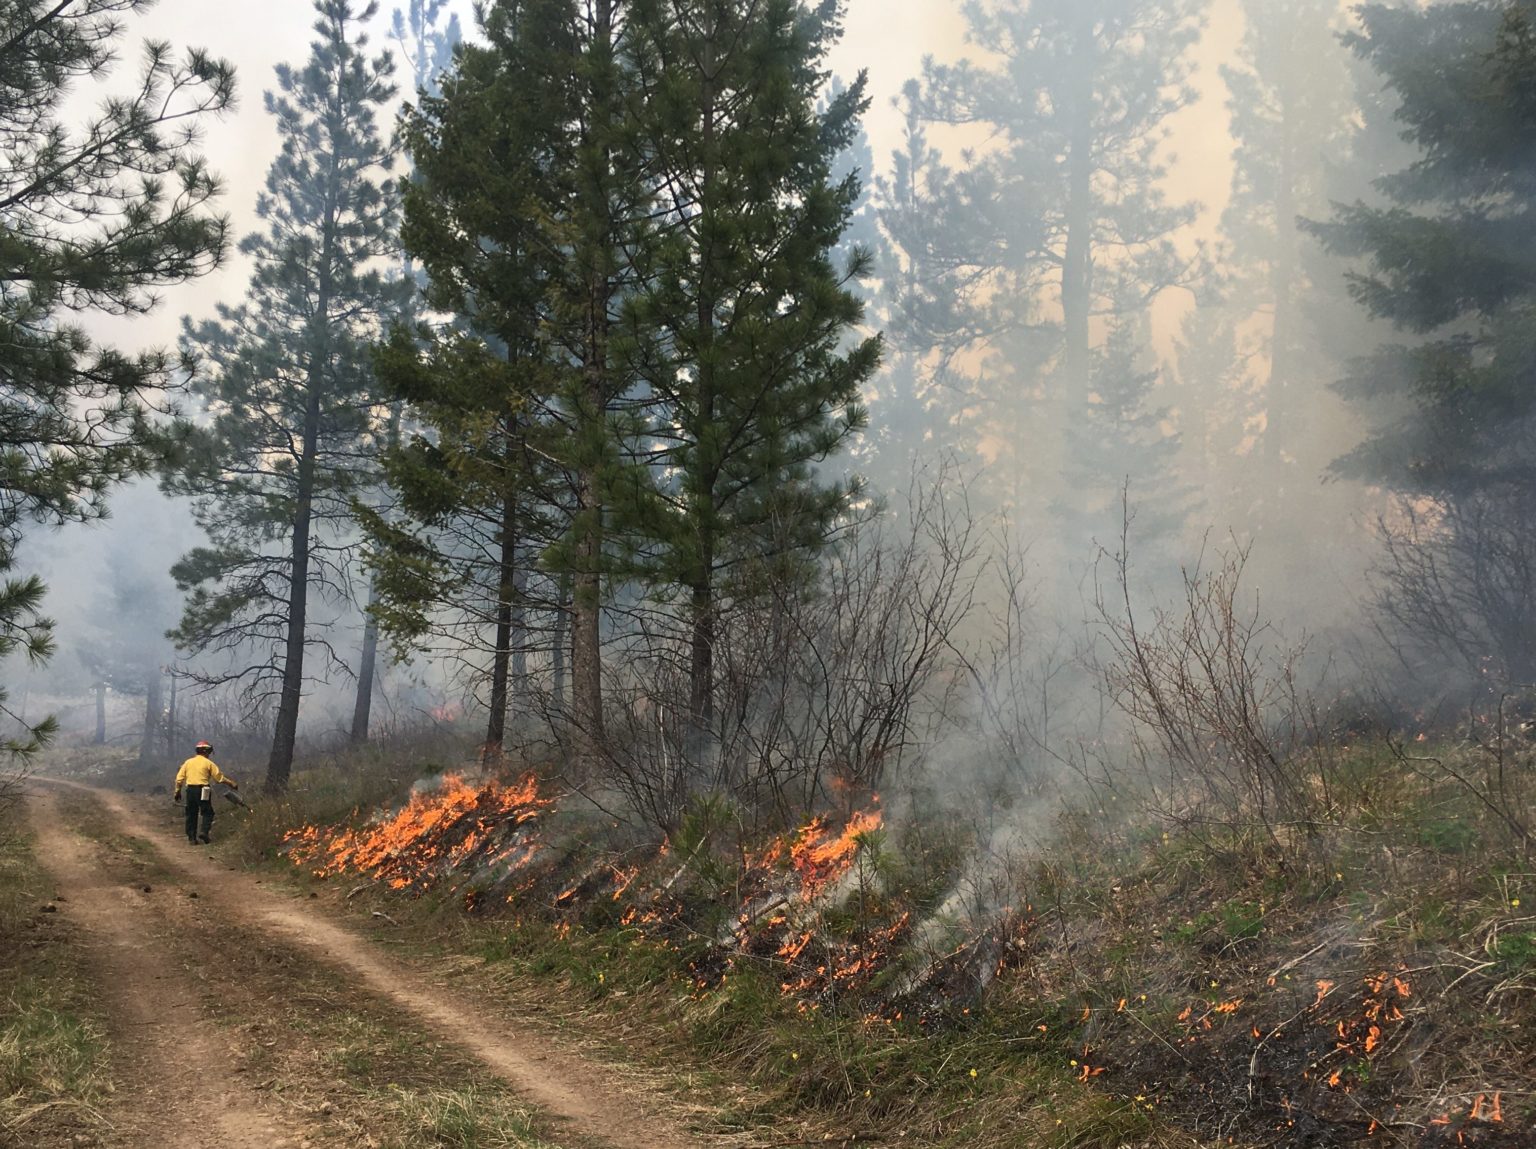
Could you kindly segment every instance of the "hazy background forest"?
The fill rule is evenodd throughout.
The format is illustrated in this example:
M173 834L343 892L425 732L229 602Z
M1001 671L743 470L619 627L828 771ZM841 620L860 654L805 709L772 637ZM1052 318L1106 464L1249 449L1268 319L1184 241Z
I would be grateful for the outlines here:
M128 81L142 36L199 46L234 63L239 100L198 125L234 246L217 269L165 288L147 314L77 316L92 339L130 349L178 345L197 362L170 392L189 424L150 473L110 493L110 519L82 527L18 522L12 570L43 575L56 653L4 667L17 734L57 712L67 739L131 744L171 762L193 732L227 745L231 768L282 787L295 754L423 726L472 733L484 756L565 761L576 784L620 791L640 820L668 827L698 795L724 791L773 820L894 780L982 796L1093 782L1114 762L1206 756L1242 723L1298 745L1335 732L1449 721L1520 688L1536 650L1524 390L1529 4L1338 4L1323 0L1127 0L807 4L779 47L788 101L701 148L686 101L720 98L695 49L753 31L774 5L585 5L565 62L528 56L525 37L562 6L452 3L224 5L89 6L129 17L110 91ZM613 157L598 195L609 205L606 312L616 343L596 412L568 272L592 237L516 209L530 170L572 201L547 157L572 143L531 120L605 28L645 104L630 169ZM302 234L321 155L347 159L345 256L317 272ZM334 271L339 310L322 402L305 340L313 285ZM711 327L689 326L706 301L690 273L708 203L723 256ZM301 499L295 449L311 396L320 485ZM739 261L797 235L768 291ZM466 171L464 139L525 158ZM98 97L82 82L59 107L65 124ZM717 62L746 91L761 60ZM467 110L474 105L501 124L493 143ZM302 545L291 531L299 502L313 510ZM324 119L323 97L346 104L343 124ZM752 135L781 114L791 136ZM818 301L802 323L786 298ZM784 377L754 367L781 353Z

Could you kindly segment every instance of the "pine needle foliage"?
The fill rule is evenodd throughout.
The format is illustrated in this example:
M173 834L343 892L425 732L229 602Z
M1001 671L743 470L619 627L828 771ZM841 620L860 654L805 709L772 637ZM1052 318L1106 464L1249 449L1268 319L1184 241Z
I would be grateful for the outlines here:
M315 42L303 67L278 66L277 89L265 97L283 142L256 207L266 227L241 243L255 265L244 303L219 307L215 319L185 325L184 346L204 367L195 388L209 419L189 440L179 466L165 480L169 491L190 496L209 542L178 561L172 573L189 598L174 637L185 651L228 657L227 664L206 663L205 682L238 683L255 699L276 699L276 724L266 780L269 789L284 789L291 764L308 647L319 647L333 668L344 665L319 628L310 625L311 598L340 605L352 597L353 499L374 477L384 418L370 360L372 344L409 298L410 284L385 272L381 262L396 251L396 194L387 174L395 153L378 126L378 114L395 96L390 55L369 56L363 28L377 8L345 0L316 0Z
M27 523L85 522L106 515L106 495L116 484L150 469L155 456L151 415L180 364L164 351L127 352L99 344L85 330L91 316L140 316L155 307L159 291L212 270L226 253L227 221L211 207L221 187L199 153L199 131L235 99L231 65L196 49L180 54L162 40L144 43L133 76L79 120L66 107L73 96L114 80L132 17L149 7L148 0L6 0L0 8L0 265L0 545L0 658L19 652L40 661L52 653L51 622L41 611L46 587L36 575L16 574L17 548ZM17 720L20 732L0 745L10 753L32 751L52 733L54 723Z

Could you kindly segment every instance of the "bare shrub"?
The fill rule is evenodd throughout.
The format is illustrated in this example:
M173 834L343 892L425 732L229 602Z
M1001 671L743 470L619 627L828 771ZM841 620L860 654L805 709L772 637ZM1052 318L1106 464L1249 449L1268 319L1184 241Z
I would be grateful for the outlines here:
M1398 498L1391 513L1377 519L1384 552L1374 571L1376 605L1381 614L1383 636L1415 670L1427 656L1461 665L1472 682L1482 684L1491 694L1512 684L1536 681L1536 499L1527 483L1507 483L1437 500Z
M962 483L946 467L926 483L916 483L904 507L851 526L819 559L814 578L764 579L759 593L728 608L720 620L716 650L716 704L712 727L703 741L690 732L686 627L667 612L631 612L631 628L612 661L598 776L575 780L597 800L601 789L617 791L625 805L657 827L675 831L689 805L703 795L726 795L746 822L790 825L808 809L844 804L880 786L915 742L923 741L961 677L950 659L956 630L971 612L981 564L981 538ZM570 739L558 722L549 729L558 745Z
M1274 845L1289 845L1297 835L1314 836L1329 800L1331 755L1312 698L1300 685L1303 644L1287 644L1263 616L1257 594L1246 593L1241 582L1249 551L1236 543L1182 571L1182 596L1175 606L1154 608L1148 617L1136 607L1131 582L1128 518L1119 554L1100 556L1110 575L1096 577L1094 607L1109 656L1102 673L1107 697L1134 722L1133 745L1151 783L1151 800L1158 813L1189 826L1220 825L1244 833L1256 831Z
M1427 754L1399 738L1388 739L1394 758L1412 774L1436 788L1448 783L1473 798L1487 818L1487 826L1496 846L1513 846L1519 853L1528 853L1536 842L1533 821L1536 812L1536 731L1536 685L1500 693L1492 703L1476 705L1468 717L1467 736L1462 744L1437 754Z

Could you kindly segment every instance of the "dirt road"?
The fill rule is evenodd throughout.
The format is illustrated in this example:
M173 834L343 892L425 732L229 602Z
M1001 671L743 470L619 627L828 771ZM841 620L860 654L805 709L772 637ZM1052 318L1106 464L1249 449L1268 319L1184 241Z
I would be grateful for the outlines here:
M442 972L416 968L325 917L321 908L264 886L259 879L222 862L218 846L195 849L182 840L170 802L58 784L35 787L28 799L41 862L57 879L64 913L74 918L90 945L117 1045L130 1053L120 1065L111 1144L155 1146L283 1146L327 1141L325 1110L278 1104L256 1083L216 1069L241 1064L253 1040L269 1050L306 1037L281 1030L278 1011L263 1008L262 994L282 1001L294 992L295 972L318 967L338 976L343 992L309 991L307 1029L325 1026L327 1009L369 1009L459 1051L508 1085L542 1116L543 1131L561 1143L628 1149L718 1149L726 1141L688 1131L679 1102L651 1093L570 1046L481 1000L464 1000L442 985ZM79 833L69 812L86 803L99 810L120 841L115 864L106 846ZM238 1015L268 1019L238 1032L195 1022L221 1010L221 1003ZM136 852L175 888L143 887L123 863ZM185 1103L201 1092L208 1100L199 1107ZM248 996L244 1014L232 998Z

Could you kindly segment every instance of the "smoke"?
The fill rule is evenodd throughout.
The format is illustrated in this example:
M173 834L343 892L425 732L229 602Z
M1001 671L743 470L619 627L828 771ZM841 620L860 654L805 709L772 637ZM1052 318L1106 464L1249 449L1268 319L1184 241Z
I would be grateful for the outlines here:
M1340 373L1339 349L1369 337L1343 302L1341 268L1327 269L1297 239L1294 217L1322 210L1339 185L1326 182L1342 156L1318 133L1290 217L1272 219L1276 241L1308 263L1296 293L1323 298L1327 315L1303 314L1281 347L1259 280L1283 258L1241 229L1254 181L1241 173L1262 142L1233 134L1244 76L1271 61L1252 58L1255 2L1211 0L1189 56L1189 94L1149 143L1150 189L1169 204L1191 204L1190 216L1166 236L1171 258L1200 269L1141 298L1115 297L1124 312L1094 315L1091 337L1096 371L1114 368L1137 426L1120 430L1163 460L1174 481L1130 472L1130 459L1092 455L1099 418L1115 400L1106 384L1061 401L1061 367L1018 332L967 349L939 371L938 353L891 303L896 264L885 264L869 316L892 335L888 371L876 384L874 453L857 464L884 479L909 474L912 457L952 453L982 476L974 499L989 549L975 616L956 642L920 761L902 780L969 826L978 860L937 907L935 924L995 912L1019 858L1052 833L1062 797L1091 794L1120 731L1107 719L1092 622L1095 561L1120 545L1116 492L1129 480L1139 602L1167 603L1206 537L1234 536L1252 547L1248 576L1267 613L1324 649L1345 646L1361 631L1372 494L1356 484L1324 482L1324 469L1356 433L1327 386ZM29 538L22 556L48 577L62 651L37 684L59 698L88 687L81 654L114 642L138 643L146 663L174 660L162 633L175 624L180 596L167 574L170 562L199 542L185 508L144 483L119 493L111 523ZM206 153L228 185L224 203L238 235L254 229L254 201L277 140L260 98L275 64L301 58L311 37L309 0L230 6L212 23L197 0L163 0L142 23L141 32L234 59L243 93L238 111L207 132ZM891 178L908 129L900 94L931 62L997 65L997 45L970 41L959 0L848 0L845 35L830 64L842 78L868 69L873 100L865 124L874 165L865 184ZM181 316L206 317L216 302L238 297L250 269L236 256L215 275L171 292L148 318L93 324L93 333L128 349L174 343ZM396 675L399 713L442 702L450 669L426 663ZM933 125L931 143L955 171L998 144L983 128ZM315 680L306 716L316 729L335 729L352 685L342 673ZM1326 27L1316 42L1331 56L1280 62L1349 84L1348 56ZM345 608L330 616L338 648L353 650L361 616ZM1036 326L1057 322L1061 300L1045 290L1026 316ZM1280 360L1286 362L1287 429L1268 388ZM1105 283L1123 270L1111 244L1098 268ZM113 597L124 578L134 582L129 610ZM1308 74L1273 73L1268 80L1323 84ZM1153 10L1156 3L1121 1L1105 10ZM375 47L386 46L387 4L374 33Z

